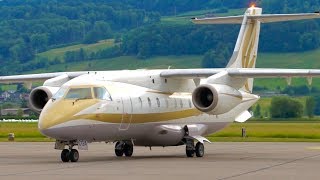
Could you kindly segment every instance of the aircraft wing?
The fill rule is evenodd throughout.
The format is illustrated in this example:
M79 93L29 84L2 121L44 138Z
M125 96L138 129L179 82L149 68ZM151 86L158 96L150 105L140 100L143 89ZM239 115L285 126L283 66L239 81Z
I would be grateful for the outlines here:
M4 76L0 76L0 83L22 83L29 82L44 81L53 78L63 75L67 75L71 79L81 75L84 74L88 73L89 72L81 71L79 72L62 72L48 73L36 74L20 75Z
M285 78L296 77L320 77L320 69L283 69L263 68L223 68L219 69L179 69L165 70L161 72L160 76L166 78L189 79L202 78L206 78L218 73L222 71L226 71L227 72L229 76L233 77L246 78L270 78L281 77Z

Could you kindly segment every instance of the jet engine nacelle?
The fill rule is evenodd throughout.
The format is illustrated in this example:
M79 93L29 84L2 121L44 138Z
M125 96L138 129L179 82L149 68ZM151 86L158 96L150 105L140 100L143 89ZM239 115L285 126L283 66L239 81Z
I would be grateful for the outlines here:
M48 101L59 89L59 87L41 86L32 90L29 97L30 108L34 110L34 111L41 112L41 111L44 107Z
M202 84L196 88L192 94L192 100L194 105L197 109L201 111L209 114L216 115L223 114L231 110L235 107L240 104L242 100L242 96L240 92L237 90L231 87L226 85L216 84Z

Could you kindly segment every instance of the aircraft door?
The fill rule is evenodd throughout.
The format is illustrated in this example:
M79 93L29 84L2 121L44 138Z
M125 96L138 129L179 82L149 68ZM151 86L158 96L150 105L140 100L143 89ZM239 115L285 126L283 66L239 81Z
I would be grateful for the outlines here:
M119 130L128 130L132 119L133 108L132 105L132 101L131 97L127 97L129 98L121 98L122 104L122 118L121 123L119 127Z

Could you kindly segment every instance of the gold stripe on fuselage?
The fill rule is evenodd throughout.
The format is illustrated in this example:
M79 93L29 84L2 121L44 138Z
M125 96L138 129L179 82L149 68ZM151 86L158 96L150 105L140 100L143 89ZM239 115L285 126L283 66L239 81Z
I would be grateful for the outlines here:
M98 103L100 100L89 99L91 100L81 100L73 104L73 100L61 100L58 102L50 102L41 115L41 120L39 123L39 129L45 129L70 121L80 119L92 120L111 123L122 123L120 122L140 123L157 122L166 121L185 118L199 115L202 113L196 109L187 109L169 112L144 113L138 114L123 114L122 112L114 113L99 113L85 114L81 114L80 112Z

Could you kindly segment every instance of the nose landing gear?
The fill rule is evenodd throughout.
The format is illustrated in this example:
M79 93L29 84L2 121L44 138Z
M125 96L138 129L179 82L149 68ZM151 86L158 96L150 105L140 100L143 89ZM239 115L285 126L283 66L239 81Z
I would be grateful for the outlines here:
M63 151L62 149L61 156L61 160L64 162L69 162L69 161L73 162L77 162L79 159L79 152L75 149L67 150L69 149L64 149Z
M57 140L55 145L55 149L62 149L61 156L62 163L63 162L69 162L69 161L73 162L77 162L79 159L79 154L78 150L72 148L76 145L80 146L75 142L77 141L59 141ZM65 146L69 146L69 149L65 149L64 150Z

